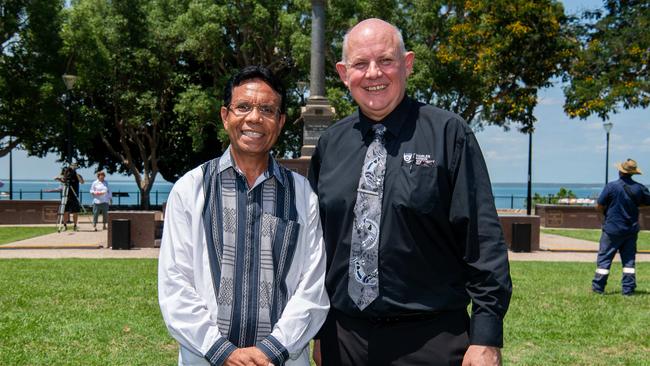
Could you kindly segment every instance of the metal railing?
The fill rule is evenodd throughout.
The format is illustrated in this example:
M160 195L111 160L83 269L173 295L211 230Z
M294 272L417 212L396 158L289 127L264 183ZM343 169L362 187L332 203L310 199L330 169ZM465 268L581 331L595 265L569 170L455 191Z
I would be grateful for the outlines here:
M499 196L494 196L495 204L496 208L501 209L517 209L526 208L527 200L527 196L507 195L503 195ZM533 199L533 208L536 203L545 204L565 204L582 205L586 204L581 200L595 200L592 198L571 198L556 196L558 195L549 194L544 196L539 196ZM566 198L567 202L563 202Z
M50 191L41 189L37 191L33 190L25 190L19 189L13 191L13 200L60 200L62 196L62 191ZM128 205L140 205L140 191L114 191L112 194L112 204L117 206ZM154 190L149 193L150 203L155 206L159 206L168 199L169 191L164 191ZM92 197L90 193L82 191L80 194L79 199L81 204L92 204ZM0 192L0 199L9 199L9 192Z
M53 192L47 192L46 190L30 191L20 189L14 192L14 199L21 200L60 200L63 193L59 191ZM494 196L495 206L500 209L515 209L526 208L527 196L509 195L502 195L498 196ZM113 191L112 205L117 206L136 206L140 204L140 191ZM150 200L150 204L154 206L161 206L167 199L170 192L155 190L149 193ZM541 201L539 199L533 203L549 203L547 204L557 203L560 197L551 194L543 196ZM89 192L81 191L80 201L83 205L85 201L87 205L92 205L92 198ZM0 199L8 199L9 195L3 191Z

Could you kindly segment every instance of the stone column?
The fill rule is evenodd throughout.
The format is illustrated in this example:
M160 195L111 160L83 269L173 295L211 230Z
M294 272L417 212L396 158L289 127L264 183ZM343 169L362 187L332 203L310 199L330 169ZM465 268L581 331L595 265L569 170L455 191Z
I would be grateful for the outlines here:
M301 149L301 158L309 158L313 153L320 134L332 123L335 111L330 105L325 95L325 12L326 0L312 0L312 22L311 45L310 82L310 96L306 104L301 110L302 118L304 122L303 135L303 145Z

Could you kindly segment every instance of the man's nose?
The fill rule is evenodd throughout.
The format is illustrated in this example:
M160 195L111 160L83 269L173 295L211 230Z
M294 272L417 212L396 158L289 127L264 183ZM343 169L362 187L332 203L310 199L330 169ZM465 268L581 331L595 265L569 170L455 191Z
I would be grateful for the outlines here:
M370 61L366 74L366 77L373 79L376 78L381 77L382 73L381 69L376 61Z
M246 119L247 121L256 122L260 122L263 118L263 116L257 106L253 106L251 111L246 115Z

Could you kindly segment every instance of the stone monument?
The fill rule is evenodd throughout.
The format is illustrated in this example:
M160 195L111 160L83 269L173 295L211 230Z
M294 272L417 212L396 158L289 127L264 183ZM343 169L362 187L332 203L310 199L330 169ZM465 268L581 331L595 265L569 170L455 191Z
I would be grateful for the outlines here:
M326 0L312 0L312 23L310 69L310 95L305 106L301 108L301 116L304 124L303 131L303 145L301 149L301 157L297 159L285 159L280 161L288 168L306 176L310 160L321 133L332 123L335 111L330 105L325 95L325 10Z

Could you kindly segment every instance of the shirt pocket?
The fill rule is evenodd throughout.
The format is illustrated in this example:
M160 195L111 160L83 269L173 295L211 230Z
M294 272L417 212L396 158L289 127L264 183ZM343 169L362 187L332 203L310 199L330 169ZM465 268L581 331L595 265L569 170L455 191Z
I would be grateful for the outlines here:
M272 263L271 272L265 274L266 281L271 284L271 288L269 297L270 317L272 324L275 324L285 306L290 294L295 290L294 284L295 280L288 278L288 274L293 262L295 253L297 248L300 226L299 222L278 217L265 213L262 216L262 241L262 263Z
M398 179L398 185L397 189L403 191L403 194L399 196L405 199L403 202L394 202L398 204L403 203L407 208L424 213L430 213L439 200L436 182L438 176L439 166L421 166L413 164L402 164L400 171L400 175Z

